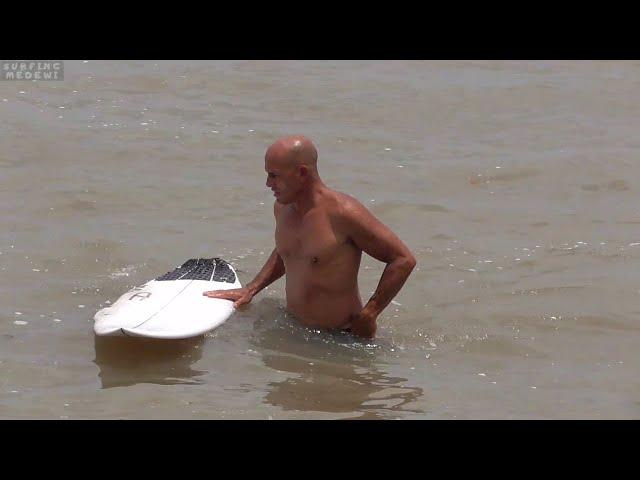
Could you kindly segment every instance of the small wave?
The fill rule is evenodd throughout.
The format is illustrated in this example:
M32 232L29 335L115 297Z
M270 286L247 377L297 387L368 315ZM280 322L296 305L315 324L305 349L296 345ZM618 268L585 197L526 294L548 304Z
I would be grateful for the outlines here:
M123 277L128 277L133 273L135 272L137 267L134 265L128 265L126 266L118 269L114 271L109 273L109 278L112 279L117 279Z

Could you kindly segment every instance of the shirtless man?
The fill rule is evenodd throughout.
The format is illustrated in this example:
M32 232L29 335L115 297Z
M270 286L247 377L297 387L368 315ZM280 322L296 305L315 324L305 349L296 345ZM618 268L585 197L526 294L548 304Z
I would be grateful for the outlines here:
M286 297L287 307L301 323L308 327L351 330L355 335L367 338L375 337L376 319L400 290L416 264L415 258L403 242L387 227L378 220L355 198L328 188L320 179L317 168L317 152L312 142L304 136L291 136L279 139L267 149L265 157L266 185L274 192L275 237L275 248L257 276L243 288L203 292L206 297L233 300L236 308L250 302L257 293L286 273ZM362 251L387 264L374 294L363 308L358 286L358 274Z

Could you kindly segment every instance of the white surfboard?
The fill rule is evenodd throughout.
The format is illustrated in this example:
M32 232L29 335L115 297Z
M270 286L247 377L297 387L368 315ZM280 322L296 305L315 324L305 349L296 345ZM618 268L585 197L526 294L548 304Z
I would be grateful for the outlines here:
M129 291L121 296L114 304L95 313L94 333L99 336L130 336L167 339L177 339L193 337L203 334L217 327L226 321L234 311L233 301L209 298L202 295L204 291L242 288L238 278L232 266L220 258L190 259L174 270Z

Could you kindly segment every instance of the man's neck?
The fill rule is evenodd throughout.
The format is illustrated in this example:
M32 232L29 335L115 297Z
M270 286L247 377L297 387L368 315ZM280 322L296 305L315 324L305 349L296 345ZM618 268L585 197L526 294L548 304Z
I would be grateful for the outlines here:
M294 209L302 215L306 214L309 211L319 204L324 195L327 190L327 188L320 179L311 181L313 182L304 190L300 194L298 198L293 204Z

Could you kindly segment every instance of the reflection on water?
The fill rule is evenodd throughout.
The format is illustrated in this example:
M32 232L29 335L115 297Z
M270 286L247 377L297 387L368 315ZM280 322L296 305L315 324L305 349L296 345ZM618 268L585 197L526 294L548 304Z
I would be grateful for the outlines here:
M202 346L205 340L204 336L189 339L177 340L162 340L139 338L115 337L103 337L95 336L95 357L94 362L100 369L99 377L102 383L102 388L108 388L122 386L129 386L141 383L148 383L165 385L176 384L200 384L203 382L197 378L206 372L194 370L190 367L202 357Z
M293 374L284 380L270 382L263 402L288 410L352 414L351 418L368 419L405 417L407 413L425 413L411 407L423 394L423 388L403 385L408 379L389 375L382 368L386 351L390 349L381 339L367 345L349 334L324 332L306 329L296 324L276 301L264 298L254 310L258 317L254 325L254 331L251 342L261 356L265 365L279 372Z

